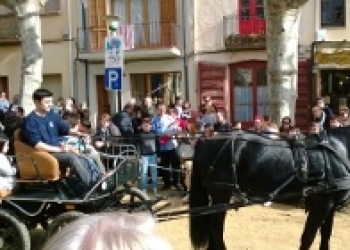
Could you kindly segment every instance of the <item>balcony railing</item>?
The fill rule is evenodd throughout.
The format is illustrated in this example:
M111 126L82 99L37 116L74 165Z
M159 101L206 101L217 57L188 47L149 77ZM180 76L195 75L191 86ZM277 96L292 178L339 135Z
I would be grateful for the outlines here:
M2 42L19 41L19 32L16 21L13 15L0 15L0 43Z
M257 49L266 49L266 20L263 18L255 16L245 17L241 17L237 15L231 15L229 16L224 16L223 22L224 28L224 42L226 49L231 50Z
M178 43L178 25L173 23L161 22L156 22L152 23L147 23L133 24L121 25L116 33L124 37L125 50L140 49L151 49L164 48L177 47ZM87 29L80 28L78 31L79 49L80 52L100 52L104 50L104 40L107 35L107 27L90 27Z

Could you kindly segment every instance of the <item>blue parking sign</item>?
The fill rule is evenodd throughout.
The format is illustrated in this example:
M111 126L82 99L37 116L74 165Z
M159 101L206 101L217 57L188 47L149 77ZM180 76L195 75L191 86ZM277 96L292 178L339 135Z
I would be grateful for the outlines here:
M105 68L104 81L104 85L106 89L111 90L121 90L122 88L122 78L123 80L122 68Z

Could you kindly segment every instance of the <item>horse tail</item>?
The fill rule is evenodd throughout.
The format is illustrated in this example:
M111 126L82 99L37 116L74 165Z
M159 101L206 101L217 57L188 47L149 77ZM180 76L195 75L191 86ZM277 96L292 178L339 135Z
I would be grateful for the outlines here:
M209 206L209 200L208 191L206 187L202 185L201 177L198 164L196 162L196 156L194 156L193 163L192 173L191 178L191 186L189 200L189 206L191 210L196 208ZM190 213L190 236L192 244L196 250L197 249L207 245L209 239L209 235L210 215L197 215L193 213Z

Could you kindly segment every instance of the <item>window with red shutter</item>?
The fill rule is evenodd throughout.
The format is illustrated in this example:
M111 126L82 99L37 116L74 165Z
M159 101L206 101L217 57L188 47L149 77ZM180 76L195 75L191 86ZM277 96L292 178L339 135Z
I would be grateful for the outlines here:
M265 34L266 32L266 22L264 14L264 0L237 0L239 1L238 5L239 7L238 12L239 10L239 28L240 34L244 35L259 34Z

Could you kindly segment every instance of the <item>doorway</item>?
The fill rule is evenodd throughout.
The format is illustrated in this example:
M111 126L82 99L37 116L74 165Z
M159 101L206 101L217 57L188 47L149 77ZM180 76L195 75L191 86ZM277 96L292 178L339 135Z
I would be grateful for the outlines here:
M0 76L0 92L5 92L8 99L10 98L9 95L8 77L6 76Z
M249 128L253 126L254 117L257 115L263 116L267 113L268 103L268 92L266 62L262 61L251 61L247 62L243 62L231 65L230 70L231 92L233 112L232 117L233 121L241 122L244 128Z
M340 107L346 106L349 107L350 105L350 70L342 70L321 70L321 95L325 100L326 102L335 113L338 113Z
M98 116L100 116L105 113L106 113L110 114L111 110L111 106L109 102L109 96L108 92L105 88L104 83L104 77L103 75L100 75L96 76L96 82L97 98Z

